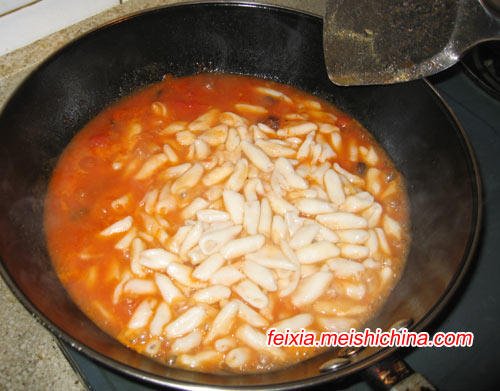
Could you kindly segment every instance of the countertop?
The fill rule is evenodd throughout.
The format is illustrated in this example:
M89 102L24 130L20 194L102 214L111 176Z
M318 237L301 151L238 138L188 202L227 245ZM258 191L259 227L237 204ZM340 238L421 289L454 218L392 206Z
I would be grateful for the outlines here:
M0 350L0 390L56 390L74 391L86 389L80 379L62 353L55 338L26 311L9 290L0 277ZM13 91L32 70L45 59L67 43L86 32L117 18L146 9L180 2L175 0L131 0L41 39L27 46L0 57L0 108L4 105ZM311 12L319 15L323 14L324 2L319 0L312 1L302 0L269 0L264 3L282 5Z

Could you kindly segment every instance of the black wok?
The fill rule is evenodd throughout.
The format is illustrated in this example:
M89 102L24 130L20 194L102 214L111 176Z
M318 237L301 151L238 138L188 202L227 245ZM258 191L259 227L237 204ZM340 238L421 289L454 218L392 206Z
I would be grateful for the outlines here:
M168 72L177 76L216 71L253 75L289 84L324 98L360 121L385 148L406 179L411 208L412 241L408 262L402 277L380 313L369 325L386 329L401 319L413 319L412 330L421 330L440 312L465 274L478 237L481 202L478 170L469 144L454 115L426 80L390 86L344 88L335 86L327 79L322 50L322 20L316 17L280 8L264 6L210 3L183 5L154 10L117 21L92 32L66 46L43 63L15 92L0 117L0 239L1 273L13 292L32 314L53 333L95 360L120 372L152 383L183 388L202 388L206 385L239 388L243 386L275 389L304 387L342 377L372 365L392 353L394 349L366 348L352 357L352 362L336 371L320 373L318 367L338 354L331 351L291 368L258 376L214 376L165 367L124 347L96 327L73 303L58 280L47 253L42 221L43 203L50 175L62 151L77 131L109 104L147 84L158 81Z

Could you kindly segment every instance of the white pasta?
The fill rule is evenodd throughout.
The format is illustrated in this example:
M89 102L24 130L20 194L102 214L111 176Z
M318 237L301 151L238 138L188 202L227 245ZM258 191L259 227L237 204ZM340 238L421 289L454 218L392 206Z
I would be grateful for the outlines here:
M189 163L184 163L179 165L170 167L165 170L162 175L165 179L171 179L180 177L182 175L191 168L192 165Z
M315 123L309 122L306 122L286 127L287 135L290 136L300 136L308 134L318 129L318 127Z
M349 229L355 229L366 228L368 224L366 219L355 214L346 212L337 212L335 213L325 214L316 216L316 219L319 223L325 225L325 226L334 230Z
M196 291L192 297L196 302L203 303L212 304L228 298L231 294L231 290L225 286L221 285L214 285L197 291Z
M215 285L219 284L229 286L241 280L245 276L238 269L231 265L222 267L215 272L210 278L210 283Z
M399 240L401 240L402 234L402 229L399 223L398 222L387 215L384 215L383 220L383 227L385 231L387 234L392 236Z
M350 230L339 230L335 232L338 236L340 241L342 242L354 244L360 244L364 243L368 240L369 236L368 231L364 230L357 229L354 229Z
M231 329L234 321L238 313L239 308L239 304L237 300L232 300L227 303L216 316L206 337L205 342L209 342L219 336L227 335Z
M286 181L288 186L295 189L307 189L308 185L307 181L295 173L294 169L292 165L288 159L280 157L276 160L275 165L277 171L284 177Z
M226 355L225 362L230 368L237 369L242 369L245 364L249 361L250 357L250 350L245 347L240 347L232 350Z
M226 183L226 189L236 192L239 192L243 187L248 175L248 161L245 159L241 159L236 165L233 172L229 178Z
M310 314L304 313L279 321L278 323L271 325L271 328L275 328L278 331L283 332L288 329L292 332L296 332L302 329L306 329L313 321L313 316Z
M160 248L151 248L153 249L148 249L141 252L139 260L139 264L150 269L157 270L165 270L168 265L172 262L178 262L179 258L177 255Z
M254 88L260 93L270 96L274 98L281 99L284 101L288 103L293 103L292 98L291 100L288 96L281 92L270 88L262 87L258 87Z
M251 326L249 325L243 325L236 331L236 335L238 339L249 346L262 352L276 356L280 358L284 358L284 352L277 348L270 346L266 343L267 339L265 335Z
M369 254L370 256L370 251L367 246L362 246L358 244L349 244L341 243L343 244L339 244L340 250L340 252L344 258L355 259L362 259L367 258Z
M368 208L362 212L362 216L367 220L367 223L368 227L372 228L376 227L379 223L382 213L382 206L378 203L375 202Z
M346 198L344 202L341 206L341 209L347 212L353 212L353 213L361 211L368 208L373 204L374 200L373 196L367 192L361 192L354 195L350 196Z
M172 194L178 194L185 190L185 189L190 188L196 185L199 181L202 175L204 170L202 164L196 163L190 168L172 184L171 190Z
M150 333L155 336L161 335L163 331L163 327L170 321L171 317L171 312L169 307L167 303L161 302L158 306L156 310L155 314L150 324Z
M169 277L164 274L156 273L155 276L155 281L158 287L163 298L166 302L170 304L176 300L184 297L180 290L176 287Z
M157 170L162 166L168 162L168 158L165 154L161 153L152 156L145 162L139 171L134 177L135 179L139 180L143 180L149 178Z
M338 206L342 204L345 200L345 196L342 184L339 175L335 171L330 169L325 172L324 177L324 184L329 198L332 203Z
M127 327L130 329L138 329L146 326L150 319L153 314L153 309L157 300L145 299L138 305L128 323Z
M219 115L219 110L215 109L212 109L197 118L188 125L188 129L192 131L202 131L207 129L213 125L217 119Z
M241 232L242 226L240 225L225 227L219 230L210 231L205 233L200 237L199 244L201 251L208 255L212 254L220 249L228 242Z
M229 350L234 348L237 344L236 340L233 338L229 337L225 337L223 338L217 339L214 343L214 345L215 349L219 352L225 352Z
M129 248L133 240L136 236L137 235L137 231L135 228L131 228L125 236L123 236L121 240L115 245L115 248L120 250L124 250Z
M209 144L203 140L199 138L194 140L194 144L195 154L196 158L200 160L206 159L210 154L211 150Z
M193 225L191 229L186 236L180 248L179 253L180 257L184 257L190 249L197 245L200 239L203 232L202 224L198 221Z
M301 198L295 201L294 203L297 208L300 212L305 214L312 215L322 214L335 212L336 208L331 204L325 201L316 199Z
M258 234L256 235L248 236L243 238L237 239L232 240L222 247L220 251L221 255L226 259L231 259L236 258L249 253L254 252L261 248L264 244L266 238L262 235Z
M229 213L232 219L235 224L242 224L243 221L244 207L245 202L243 197L241 194L231 190L224 190L223 195L224 204L226 209Z
M186 207L182 210L181 215L182 219L189 219L195 216L198 211L204 209L209 206L209 202L204 199L200 197L197 197Z
M245 280L241 281L233 287L233 290L245 301L253 307L261 309L267 306L269 300L267 296L262 292L258 286L249 280Z
M365 270L365 267L361 263L353 261L343 258L333 258L327 262L330 269L333 271L336 278L348 278L353 276L357 276Z
M320 262L326 259L338 256L340 252L339 248L332 243L327 241L320 241L301 248L297 250L296 254L298 259L300 263L305 264Z
M214 273L224 264L225 260L220 254L217 253L212 255L203 261L193 272L193 277L203 281L209 280Z
M295 291L292 295L292 303L298 307L309 304L313 302L317 299L323 294L333 277L332 273L324 271L319 272L315 273L300 281L299 285Z
M259 233L267 237L271 237L271 228L273 216L270 204L267 198L263 198L260 205L260 214L258 226L258 233Z
M136 295L141 295L154 294L156 291L156 286L154 282L150 280L140 279L130 279L123 287L123 292Z
M244 208L244 214L243 225L246 231L249 235L253 235L257 234L258 227L260 214L260 204L258 200L253 201L245 203Z
M213 209L204 209L196 212L197 220L200 222L204 222L208 223L219 222L229 221L230 220L230 216L227 212Z
M290 247L294 249L298 249L306 246L312 243L312 242L320 231L320 226L317 224L308 224L310 225L305 225L298 229L295 233L290 240Z
M165 331L166 336L170 338L176 338L184 336L192 331L201 324L206 316L206 312L204 308L200 306L195 306L190 308L182 314L176 319L172 322L166 326Z
M260 286L268 291L277 291L277 286L276 281L272 272L267 268L257 263L250 260L246 260L243 264L243 271L249 279Z
M164 144L163 147L163 151L164 153L167 157L170 163L178 163L179 159L177 155L170 145L166 144Z
M103 236L108 236L127 231L132 227L133 219L130 215L114 223L99 233Z
M287 157L291 157L295 156L296 152L294 149L278 143L271 140L264 140L260 139L255 141L255 145L261 149L271 158ZM261 125L263 124L258 124Z
M258 147L251 143L247 141L242 141L240 145L242 150L249 160L253 164L258 168L264 172L270 172L273 170L274 166L268 156Z
M207 186L211 186L221 182L231 175L235 168L231 165L226 165L224 166L216 167L211 171L204 176L202 180L203 184Z
M175 340L171 347L171 351L176 354L182 353L186 353L194 349L199 346L202 340L202 335L200 331L195 330L189 334L181 338Z

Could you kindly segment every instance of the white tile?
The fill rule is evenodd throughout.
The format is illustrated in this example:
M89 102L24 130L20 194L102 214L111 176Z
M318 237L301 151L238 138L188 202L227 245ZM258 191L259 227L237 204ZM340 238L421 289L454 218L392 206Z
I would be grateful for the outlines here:
M0 17L0 56L11 51L29 44L41 38L98 13L119 4L119 0L43 0L34 4Z

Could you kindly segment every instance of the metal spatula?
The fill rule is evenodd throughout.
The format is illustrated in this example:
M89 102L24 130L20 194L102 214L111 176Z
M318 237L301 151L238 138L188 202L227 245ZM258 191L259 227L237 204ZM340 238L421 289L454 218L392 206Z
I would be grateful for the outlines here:
M500 39L500 0L326 0L326 9L323 33L325 60L329 78L337 85L356 85L387 84L412 80L432 75L449 67L456 63L465 51L479 42L491 39Z

